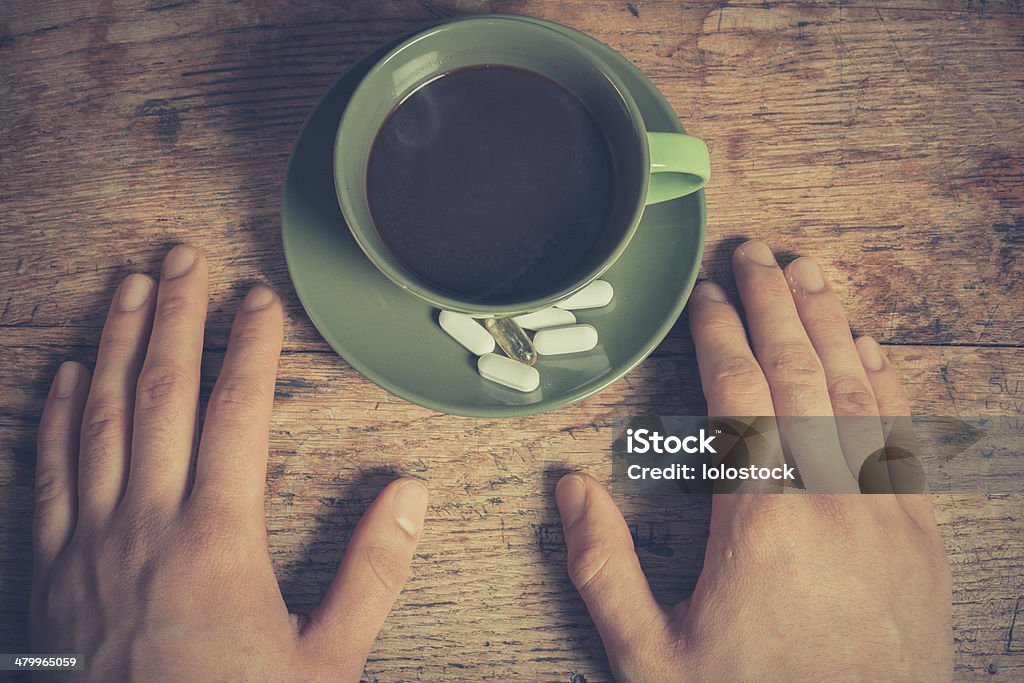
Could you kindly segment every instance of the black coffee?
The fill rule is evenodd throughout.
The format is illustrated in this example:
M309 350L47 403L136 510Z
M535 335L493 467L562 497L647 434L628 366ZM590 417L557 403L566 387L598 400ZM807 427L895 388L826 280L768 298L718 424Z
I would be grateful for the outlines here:
M439 77L412 93L391 112L373 143L368 165L367 196L379 235L405 267L431 285L466 300L495 303L549 293L571 282L606 232L613 184L613 159L607 139L593 116L574 94L540 74L511 67L484 66L457 70Z

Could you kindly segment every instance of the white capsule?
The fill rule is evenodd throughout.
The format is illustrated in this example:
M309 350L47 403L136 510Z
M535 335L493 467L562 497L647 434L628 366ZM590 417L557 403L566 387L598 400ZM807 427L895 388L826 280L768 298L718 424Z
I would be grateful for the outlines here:
M603 307L610 303L614 294L611 284L603 280L595 280L581 290L556 305L559 309L578 310Z
M598 335L596 330L593 326L586 324L575 325L553 328L548 328L537 332L534 338L534 346L539 354L548 356L582 352L592 350L598 344Z
M492 381L522 392L530 392L536 390L540 383L540 375L536 368L524 364L502 355L488 353L481 356L478 360L478 370L481 376L488 380Z
M477 356L492 352L495 347L494 339L481 324L468 315L450 311L441 311L438 320L442 329L457 342Z
M522 328L535 331L544 329L550 327L555 327L576 324L576 319L574 315L571 311L553 307L518 316L513 318Z

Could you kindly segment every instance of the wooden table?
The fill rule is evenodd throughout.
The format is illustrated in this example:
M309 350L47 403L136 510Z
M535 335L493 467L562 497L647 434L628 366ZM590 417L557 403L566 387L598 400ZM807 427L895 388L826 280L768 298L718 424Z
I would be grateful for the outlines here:
M101 0L0 4L0 498L0 652L24 651L35 426L52 372L63 358L92 362L107 303L118 281L133 270L155 273L167 246L186 240L206 251L213 272L207 377L219 366L231 316L246 285L266 280L285 295L288 317L273 426L267 505L271 550L287 602L300 611L316 603L335 569L350 530L373 495L400 471L424 477L434 495L410 582L365 668L369 681L608 681L608 668L594 628L565 575L563 542L551 491L560 472L580 466L602 478L610 474L607 425L615 414L697 414L703 407L691 340L683 321L644 364L601 395L551 414L499 422L444 416L399 400L362 378L320 339L294 293L282 258L278 214L283 171L299 127L322 93L357 58L385 39L433 19L487 11L528 14L562 22L603 40L638 65L663 90L690 131L709 142L716 176L707 188L708 244L702 275L728 281L728 253L744 236L764 236L785 255L812 254L835 280L857 331L883 340L907 382L916 411L938 415L1023 414L1024 410L1024 15L1019 1L875 2L550 2L226 2ZM1024 678L1024 541L1020 495L935 497L955 576L956 665L960 677L1011 680ZM622 501L657 596L673 602L691 590L700 569L709 513L708 500Z

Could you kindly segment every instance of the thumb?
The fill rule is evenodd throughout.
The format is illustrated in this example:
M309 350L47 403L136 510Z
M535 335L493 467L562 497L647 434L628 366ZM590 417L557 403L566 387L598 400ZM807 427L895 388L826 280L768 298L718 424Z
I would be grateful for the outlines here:
M302 638L311 647L327 651L322 654L361 671L372 645L394 602L408 578L411 560L422 528L428 500L427 488L416 479L404 478L393 482L381 492L361 519L353 533L339 568L323 600L310 616L302 630Z
M594 479L581 473L574 473L563 476L556 488L556 499L562 520L567 548L569 576L581 595L598 630L613 667L619 669L622 662L635 661L641 647L658 643L669 628L669 615L655 599L641 568L628 527L609 493Z

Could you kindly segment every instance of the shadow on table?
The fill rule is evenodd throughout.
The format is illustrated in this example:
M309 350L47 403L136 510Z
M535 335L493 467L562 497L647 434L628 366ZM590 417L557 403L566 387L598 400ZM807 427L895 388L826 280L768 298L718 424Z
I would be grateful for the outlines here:
M0 617L4 622L0 631L0 653L25 653L30 652L28 634L28 608L33 564L32 557L32 533L34 478L36 455L36 439L34 429L30 432L19 431L19 441L13 447L14 479L12 484L4 487L4 504L0 512L0 548L2 552L0 584ZM39 396L33 403L38 407L36 415L41 413L47 389L39 389Z
M307 615L318 605L327 591L343 557L353 530L374 499L390 483L404 474L384 466L365 471L339 485L338 494L325 502L322 513L311 521L312 531L307 537L311 540L303 545L303 552L299 560L288 563L278 571L279 586L290 612Z
M224 32L216 56L200 55L183 70L179 89L187 93L181 98L182 116L211 109L217 112L217 133L223 141L216 153L222 161L236 217L223 234L210 236L230 245L231 258L252 265L258 276L282 294L289 317L299 320L306 316L292 284L284 258L280 220L282 191L290 153L305 120L332 85L365 55L392 38L439 18L430 9L431 3L416 3L401 12L372 2L352 2L331 6L294 4L274 10L273 20ZM330 159L334 132L323 134L325 158ZM332 173L329 160L323 172ZM338 212L339 229L345 229Z

